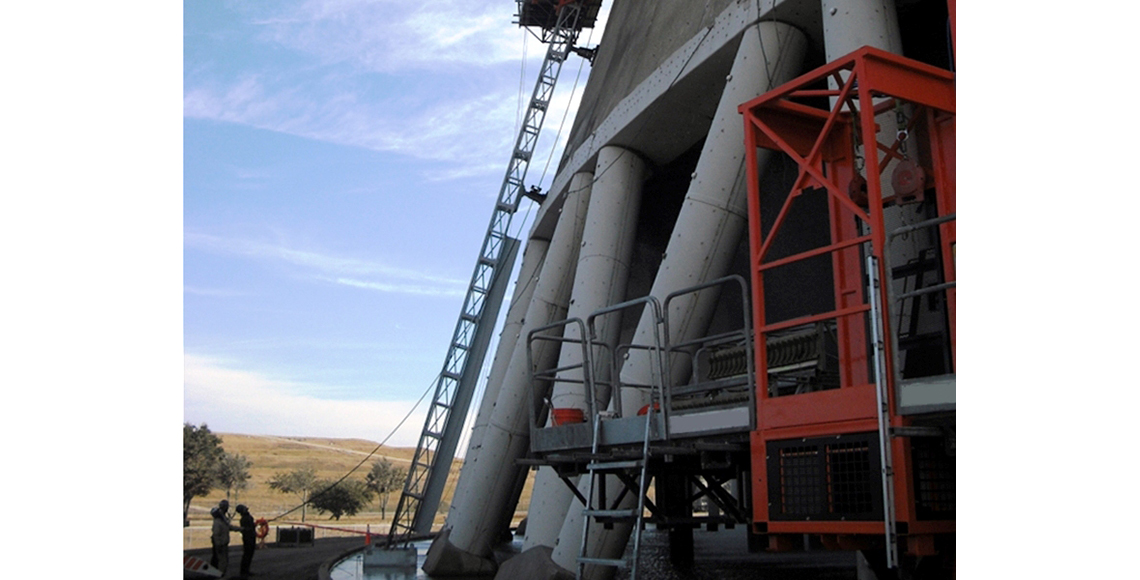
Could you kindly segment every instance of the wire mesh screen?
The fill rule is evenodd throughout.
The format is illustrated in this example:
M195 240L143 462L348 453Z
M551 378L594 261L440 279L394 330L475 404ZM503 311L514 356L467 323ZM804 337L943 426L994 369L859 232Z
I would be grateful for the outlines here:
M779 461L780 487L783 491L780 497L780 505L782 513L790 515L809 515L817 513L826 508L824 491L826 481L819 457L819 449L814 446L784 448L779 450Z
M771 506L769 517L773 520L874 520L883 518L880 461L874 433L868 433L803 440L777 441L768 442L768 481Z
M871 448L864 442L846 443L825 445L829 475L830 504L834 512L843 513L868 513L873 511L876 491L881 492L881 486L875 486L881 479L869 477L871 470Z
M956 473L955 459L947 453L944 442L939 438L915 438L912 443L916 512L918 519L925 520L948 520L955 519Z

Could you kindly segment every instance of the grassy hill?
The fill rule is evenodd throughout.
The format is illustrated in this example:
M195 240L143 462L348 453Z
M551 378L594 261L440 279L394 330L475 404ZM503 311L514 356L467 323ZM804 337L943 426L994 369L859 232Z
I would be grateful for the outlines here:
M270 488L267 482L276 474L311 465L321 479L338 479L362 461L377 447L377 443L359 439L303 438L217 433L227 453L244 455L252 464L247 489L230 495L231 510L238 502L247 505L255 518L273 519L299 505L301 500L298 494L284 494ZM386 533L390 526L392 513L398 503L400 491L391 493L387 506L387 518L382 517L379 498L355 516L344 516L339 521L330 519L328 514L318 514L311 506L305 509L304 523L346 530L364 530L368 524L374 532ZM190 506L190 527L184 530L184 548L209 547L210 508L226 497L225 490L214 490L210 495L193 499ZM382 447L349 477L362 481L373 463L383 457L405 470L409 465L415 449ZM462 461L454 460L435 522L436 530L442 525L452 498ZM301 522L301 511L297 510L271 523L269 542L276 536L272 526L284 526ZM523 518L529 501L531 486L529 481L514 517L515 524ZM317 528L317 537L347 534L342 531ZM231 541L238 541L235 534Z

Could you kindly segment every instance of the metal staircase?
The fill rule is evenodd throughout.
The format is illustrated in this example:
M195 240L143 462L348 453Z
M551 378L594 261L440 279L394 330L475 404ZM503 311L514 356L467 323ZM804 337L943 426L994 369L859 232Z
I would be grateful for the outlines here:
M571 51L581 29L582 2L573 2L559 7L555 24L542 39L549 44L546 55L521 128L519 132L442 370L436 384L434 394L408 474L404 489L395 510L389 536L389 546L430 532L475 387L492 333L519 243L508 236L511 219L524 196L542 198L524 189L524 179L563 64Z
M600 453L597 444L601 421L595 421L593 430L594 440L590 462L587 467L590 480L589 492L586 497L590 500L583 512L583 530L576 577L580 580L584 577L585 567L590 564L630 569L630 580L636 579L648 484L647 470L649 461L649 442L654 413L652 404L646 414L645 435L640 457L625 460L608 457ZM589 532L592 519L597 523L633 522L633 541L629 558L608 559L587 556ZM612 506L607 506L604 480L607 474L615 476L629 489L637 488L637 507L632 509L622 509L618 507L624 494L619 495ZM637 473L637 479L633 479L633 473Z
M640 349L647 350L652 362L651 385L623 385L627 388L648 388L650 393L649 403L644 409L644 426L639 457L624 457L602 451L600 444L604 413L598 413L593 420L591 450L586 474L590 478L586 505L583 511L583 528L576 577L582 580L587 565L607 566L630 570L629 580L636 580L642 530L647 502L646 494L649 481L650 440L661 436L655 428L655 417L663 400L666 372L662 334L664 324L661 305L655 298L649 296L600 310L588 318L588 352L593 352L594 320L598 317L644 303L654 314L654 343L650 345L626 345L614 350L613 361L623 360L620 350ZM618 522L633 523L633 535L629 558L601 558L588 556L591 522L609 527ZM607 502L605 479L608 474L614 476L624 485L624 489L612 503ZM620 508L626 492L634 490L637 494L636 509ZM613 391L613 397L620 402L620 368L614 368L612 377L618 388Z

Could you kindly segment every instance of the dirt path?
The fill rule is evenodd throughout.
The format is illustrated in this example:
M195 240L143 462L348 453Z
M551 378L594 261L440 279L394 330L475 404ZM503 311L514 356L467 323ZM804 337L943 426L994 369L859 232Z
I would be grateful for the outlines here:
M295 444L337 451L349 454L368 456L369 453L361 451L321 444L280 437L255 435L249 437L254 437L282 442ZM392 461L410 464L412 460L376 453L372 456L380 458L386 458Z

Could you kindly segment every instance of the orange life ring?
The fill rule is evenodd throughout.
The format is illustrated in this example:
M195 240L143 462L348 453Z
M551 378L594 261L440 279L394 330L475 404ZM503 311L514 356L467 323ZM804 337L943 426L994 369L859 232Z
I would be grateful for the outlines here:
M256 520L256 534L258 539L263 539L267 536L269 532L269 528L268 521L263 518Z

